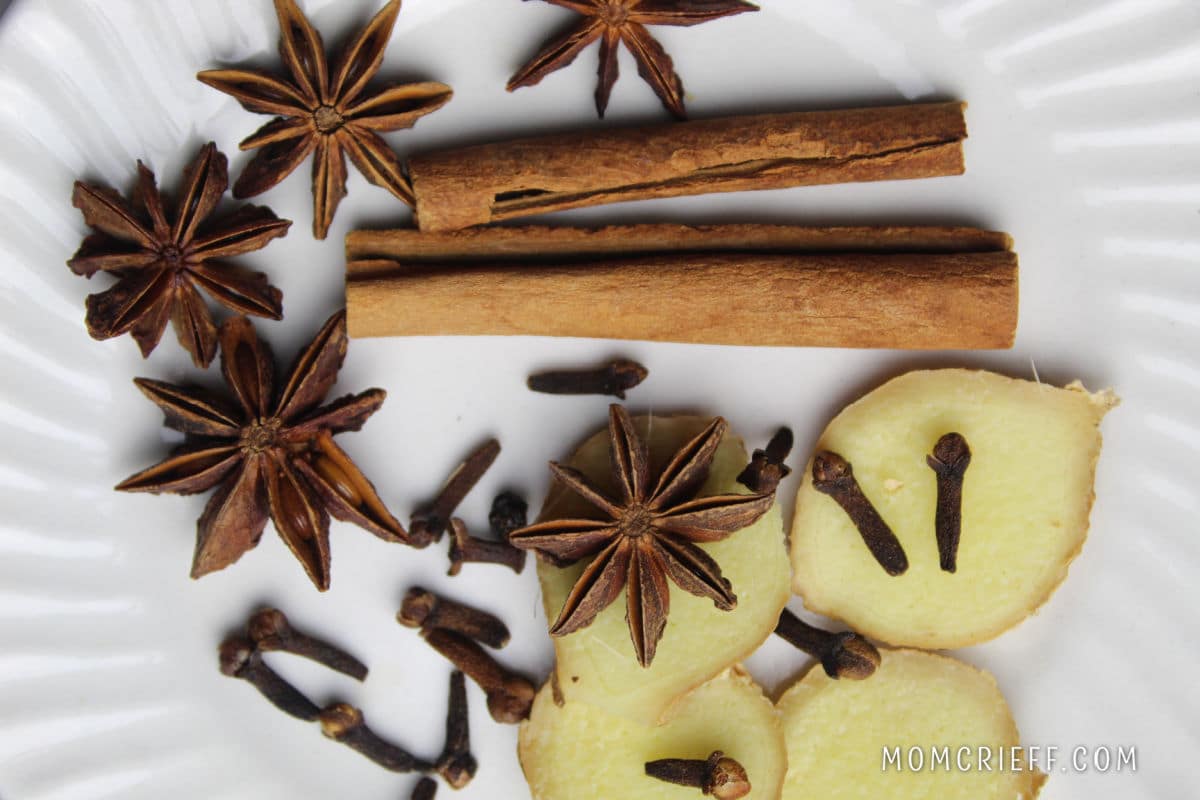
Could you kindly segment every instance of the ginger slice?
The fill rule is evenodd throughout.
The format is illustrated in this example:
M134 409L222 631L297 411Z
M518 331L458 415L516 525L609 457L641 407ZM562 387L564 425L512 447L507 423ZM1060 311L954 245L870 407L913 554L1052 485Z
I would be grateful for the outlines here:
M652 726L614 715L593 704L574 702L556 703L552 684L545 685L535 699L530 719L520 726L518 752L534 800L608 800L615 798L678 800L702 796L699 789L681 787L645 776L645 762L666 758L703 759L718 749L744 766L751 788L746 800L777 798L787 766L782 728L776 711L759 686L740 668L732 667L683 697L674 705L670 718L661 725Z
M936 798L943 800L1032 800L1046 778L1031 767L1024 752L1018 749L1020 740L1012 715L992 675L948 656L919 651L882 649L882 665L865 681L832 680L819 668L812 669L778 700L787 746L788 769L781 800L836 800L840 798ZM949 759L934 763L935 754L940 760L943 747ZM989 768L981 767L980 757L989 757Z
M790 574L780 511L777 505L755 523L735 533L723 541L699 545L717 561L737 596L737 607L731 611L718 610L710 600L694 596L671 584L669 620L652 665L646 669L638 665L627 625L624 595L603 611L589 627L554 639L559 684L565 700L599 705L611 713L652 725L665 715L675 699L752 653L771 633L788 598ZM712 418L695 416L638 416L633 419L640 433L648 436L652 474L657 474L666 459L704 427ZM735 480L749 459L742 441L728 432L718 449L702 495L748 491ZM539 560L537 568L547 618L555 619L586 561L561 569ZM567 462L611 492L608 436L603 430L585 441ZM589 507L561 486L553 485L540 519L571 517L589 513Z
M890 381L845 409L827 426L814 451L836 453L850 463L859 486L904 547L909 568L900 575L890 576L871 555L854 523L834 499L814 489L811 462L799 490L791 537L793 587L810 610L842 620L859 632L891 644L936 649L956 648L988 640L1019 623L1049 598L1085 541L1093 496L1093 477L1102 442L1097 425L1117 401L1110 391L1090 394L1077 382L1064 389L981 371L949 369L913 372ZM941 570L935 524L937 477L925 460L939 438L952 431L963 435L972 452L962 488L961 533L955 572Z

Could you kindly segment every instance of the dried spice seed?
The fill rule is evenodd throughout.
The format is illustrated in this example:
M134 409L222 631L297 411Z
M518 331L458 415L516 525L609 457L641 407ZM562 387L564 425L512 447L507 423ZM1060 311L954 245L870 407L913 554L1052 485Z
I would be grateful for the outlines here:
M369 670L361 661L343 650L329 643L302 633L294 629L283 612L273 608L265 608L250 616L247 627L249 635L260 652L281 651L307 658L359 681L364 681Z
M486 695L488 710L495 721L506 724L516 724L528 718L536 692L536 687L525 677L508 671L492 658L473 640L452 631L439 628L424 633L424 638L429 645L479 685Z
M529 390L542 393L566 395L611 395L624 400L628 391L643 382L648 375L648 370L637 362L625 359L616 359L596 369L548 371L532 375L526 380Z
M421 507L414 513L410 523L410 536L415 546L422 547L439 540L446 531L453 513L461 502L487 471L500 453L500 443L492 438L483 444L453 471L434 500Z
M853 474L852 465L839 455L828 451L822 451L814 457L812 472L814 489L833 498L843 509L855 525L871 553L888 574L895 576L904 573L908 567L907 557L900 542L862 491Z
M638 663L649 667L669 616L669 579L689 593L711 599L716 607L728 611L736 606L736 597L716 562L697 543L719 541L757 521L774 503L774 494L734 494L698 497L727 426L723 418L716 418L691 441L681 447L652 484L648 447L623 407L610 405L609 432L613 475L621 496L611 499L579 471L551 462L551 469L558 480L601 512L603 519L548 520L513 532L509 538L513 546L534 550L555 565L567 565L594 556L575 584L549 633L560 637L586 627L626 589L628 623Z
M104 340L130 332L145 357L154 350L171 320L178 339L198 367L209 366L217 351L217 328L200 290L235 312L278 320L282 318L281 293L262 275L225 260L259 250L275 238L285 236L291 224L264 207L247 205L217 219L209 220L228 186L227 158L210 141L185 170L180 200L173 211L158 189L154 173L138 161L138 180L131 204L111 189L76 181L72 200L94 231L67 263L73 272L91 278L98 272L107 272L118 280L110 289L87 297L86 326L93 339Z
M401 624L411 628L419 628L424 634L439 627L468 637L493 648L503 648L511 638L507 626L495 615L440 596L420 587L413 587L405 595L397 619Z
M462 789L473 779L478 767L477 761L470 751L469 721L464 674L456 669L450 676L445 746L434 767L440 776L454 789Z
M277 708L292 716L305 721L312 721L318 718L319 709L307 698L264 663L258 650L249 639L239 636L226 639L219 648L219 664L221 672L227 676L244 680L252 685Z
M283 77L251 69L222 69L203 71L196 76L200 81L235 98L248 111L276 117L238 145L243 150L258 150L233 187L235 197L251 197L275 186L313 154L314 237L324 240L346 188L346 155L371 183L383 187L405 203L413 205L412 191L400 161L379 133L412 127L419 118L438 109L452 98L450 87L432 82L392 85L373 93L363 93L379 69L401 6L400 0L390 0L330 66L320 35L292 0L274 0L281 33L279 47L288 75Z
M949 433L939 438L931 455L927 456L927 464L937 475L937 502L935 518L935 528L941 569L952 574L956 571L957 554L961 535L962 491L965 472L971 461L971 453L965 438L957 433Z
M846 678L854 680L862 680L871 676L881 663L880 653L868 640L854 632L831 633L809 625L786 609L781 614L775 633L799 649L820 661L827 675L835 679Z
M662 759L645 763L646 775L662 781L700 789L703 795L710 795L719 800L738 800L748 794L752 788L745 770L740 763L731 758L725 757L723 751L712 752L707 759Z
M447 573L452 576L458 575L464 563L486 563L499 564L508 567L518 574L523 571L526 558L525 552L513 546L504 540L492 541L481 539L471 535L462 520L454 517L451 521L451 535L449 556L451 564Z
M399 746L385 740L367 726L361 710L345 703L336 703L319 711L318 718L324 735L348 746L389 771L404 773L409 772L426 772L432 769L433 765L413 755Z
M411 796L411 800L434 800L437 792L437 782L431 778L427 777L422 777L415 786Z
M604 116L612 89L618 77L618 46L623 42L637 61L640 76L652 86L666 108L679 119L686 118L683 86L670 57L645 26L650 25L689 26L748 11L757 11L759 7L741 0L661 0L651 3L636 0L545 0L552 4L566 7L581 14L582 18L563 34L548 41L537 54L510 79L507 86L508 91L537 84L547 75L572 63L581 51L593 42L600 41L599 83L595 95L596 108L600 117Z
M233 398L217 396L193 386L180 386L139 378L134 382L164 413L166 426L185 433L185 444L165 460L127 479L116 487L120 491L193 494L216 488L198 522L198 537L191 574L194 579L228 566L258 544L269 517L318 590L328 589L330 579L329 516L353 523L388 542L407 542L406 532L381 501L372 484L334 440L336 434L358 430L384 402L385 392L375 388L321 405L335 382L348 348L344 311L333 315L297 359L283 382L276 382L274 360L269 346L258 338L250 321L243 317L230 318L220 328L222 374Z
M790 474L791 469L783 463L790 453L793 445L793 434L789 428L783 427L774 434L765 449L755 449L750 464L737 476L737 481L753 491L760 493L774 492L782 480Z

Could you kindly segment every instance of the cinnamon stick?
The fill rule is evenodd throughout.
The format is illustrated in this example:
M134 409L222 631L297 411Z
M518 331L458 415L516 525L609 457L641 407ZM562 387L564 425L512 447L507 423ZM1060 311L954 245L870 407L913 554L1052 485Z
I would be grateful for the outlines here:
M357 337L401 335L545 335L720 344L934 349L1011 347L1017 319L1017 259L1005 234L966 228L810 228L764 225L685 226L645 225L598 228L496 228L432 235L415 231L355 232L348 237L347 309L350 334Z
M964 170L962 142L966 135L963 103L951 102L899 106L743 116L636 127L589 130L517 139L423 154L409 159L408 170L416 201L416 219L421 230L433 232L453 230L534 214L628 200L833 183L923 178L961 174Z

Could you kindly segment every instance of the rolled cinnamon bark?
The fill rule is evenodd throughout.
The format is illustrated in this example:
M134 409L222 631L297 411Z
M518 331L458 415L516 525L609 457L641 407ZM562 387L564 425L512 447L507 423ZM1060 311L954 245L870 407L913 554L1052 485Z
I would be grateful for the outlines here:
M497 228L433 235L413 231L357 232L348 236L347 310L351 336L432 335L546 335L721 344L939 349L1011 347L1017 322L1018 268L1007 235L966 228L809 228L762 225L706 226L647 225L600 228Z
M962 102L731 117L638 127L600 129L518 139L417 155L408 161L408 172L414 189L417 222L422 231L447 231L534 214L628 200L833 183L922 178L961 174L964 170L962 141L967 136Z

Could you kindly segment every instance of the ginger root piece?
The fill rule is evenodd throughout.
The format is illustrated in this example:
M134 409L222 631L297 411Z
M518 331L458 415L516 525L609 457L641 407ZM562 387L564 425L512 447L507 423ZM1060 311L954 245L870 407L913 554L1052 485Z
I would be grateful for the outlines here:
M793 587L810 610L842 620L860 633L891 644L936 649L957 648L988 640L1019 623L1043 603L1066 576L1068 566L1084 544L1093 497L1093 477L1101 446L1098 423L1118 401L1110 391L1089 394L1077 381L1064 389L981 371L948 369L912 372L892 380L843 410L828 426L815 447L816 454L835 453L850 464L860 490L901 544L908 564L894 576L880 566L845 509L830 495L816 490L811 462L799 490L791 537ZM940 440L950 433L960 434L971 451L961 485L961 530L953 572L943 570L937 531L939 476L926 460Z
M700 790L662 782L645 774L645 763L665 758L703 759L718 749L744 766L751 789L745 800L777 799L787 766L783 735L778 714L757 684L736 665L684 696L676 703L668 720L658 726L650 726L608 713L594 704L573 702L556 703L551 682L542 688L534 702L531 718L520 726L518 754L534 800L607 800L625 798L676 800L702 797Z
M1047 777L1031 768L1022 751L1013 755L1021 740L1008 707L992 675L952 658L922 651L883 649L881 666L870 678L860 681L834 680L815 667L776 702L784 724L788 764L781 800L837 800L841 798L938 798L942 800L1032 800ZM932 764L933 752L948 747L949 766ZM978 760L985 747L991 749L991 770L981 769ZM910 767L910 748L920 748L920 760L915 754ZM959 762L960 747L969 748L961 766ZM899 747L899 764L893 756Z
M665 715L674 700L752 653L771 633L790 594L788 561L780 511L777 504L755 523L718 542L698 545L716 560L738 599L733 611L719 610L710 600L687 593L671 582L669 620L650 667L639 666L627 625L624 595L606 609L586 628L555 639L556 671L562 695L567 701L589 703L645 724L653 724ZM675 450L702 431L712 418L693 416L638 416L633 419L639 432L648 436L652 474L656 475ZM736 479L749 460L742 441L728 432L719 446L708 479L699 495L748 492ZM537 567L547 618L555 619L574 583L590 559L559 569L539 559ZM585 441L566 463L579 469L604 489L612 492L608 434L604 430ZM595 514L579 497L555 483L539 519L565 518Z

